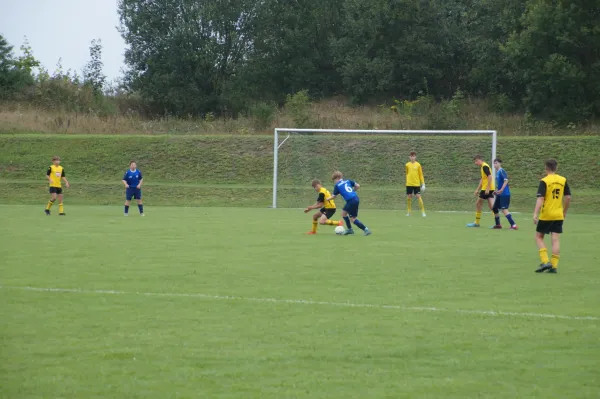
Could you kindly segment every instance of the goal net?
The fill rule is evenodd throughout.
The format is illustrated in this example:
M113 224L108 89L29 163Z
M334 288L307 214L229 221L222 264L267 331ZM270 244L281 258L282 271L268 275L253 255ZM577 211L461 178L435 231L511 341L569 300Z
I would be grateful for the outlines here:
M331 191L333 186L330 175L338 169L347 178L360 182L361 209L405 209L405 165L409 160L409 153L414 150L417 154L417 160L422 165L427 189L423 196L429 209L442 210L471 210L473 206L472 194L478 183L480 176L478 168L473 164L473 156L480 153L490 165L496 156L497 131L487 130L350 130L328 129L299 129L277 128L274 133L273 198L272 208L302 208L315 202L316 194L311 187L311 180L318 179Z

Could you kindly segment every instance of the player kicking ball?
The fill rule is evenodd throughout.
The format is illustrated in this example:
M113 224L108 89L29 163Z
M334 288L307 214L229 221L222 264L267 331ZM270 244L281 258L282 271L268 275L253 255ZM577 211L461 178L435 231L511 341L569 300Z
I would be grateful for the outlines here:
M356 192L361 186L353 180L344 180L341 172L337 171L332 174L332 179L334 183L334 190L333 195L325 199L328 201L334 200L337 195L341 195L346 202L342 211L342 216L345 222L347 228L342 235L353 235L354 231L352 227L351 222L362 230L363 230L365 236L371 235L371 232L361 221L357 220L359 204L359 198Z
M482 206L484 201L487 201L489 209L493 211L494 199L493 191L494 192L493 182L490 165L483 161L483 157L480 155L475 155L473 158L473 162L480 167L481 178L478 186L474 193L478 198L476 204L476 215L475 222L467 224L467 227L480 227L480 222L482 214Z
M144 212L143 207L141 186L142 188L143 179L141 171L137 170L137 166L135 161L131 161L129 165L129 169L125 173L123 177L122 182L126 188L126 200L124 206L124 216L128 216L130 201L134 198L137 202L140 215L144 217Z
M340 221L331 220L331 217L336 213L336 206L334 200L325 200L331 196L330 192L322 186L321 181L316 179L312 181L312 187L318 194L318 196L315 204L307 207L303 213L307 213L314 209L318 209L320 210L312 215L312 230L306 234L313 235L317 233L318 225L342 226L344 222Z
M563 223L569 207L571 199L571 194L569 186L565 177L556 174L557 166L557 161L553 159L545 161L545 171L547 175L540 182L537 193L537 200L533 216L533 221L536 225L536 243L538 247L541 264L534 272L539 273L547 272L556 274L560 257L560 235L563 231ZM552 248L552 255L550 260L548 256L548 251L543 240L547 234L551 234Z
M511 226L510 230L517 230L518 227L514 221L510 212L509 213L510 197L511 196L507 173L502 167L502 160L498 158L494 160L493 164L496 171L496 187L501 187L496 191L494 192L495 198L493 209L495 224L492 228L495 229L503 229L500 220L499 211L501 210Z

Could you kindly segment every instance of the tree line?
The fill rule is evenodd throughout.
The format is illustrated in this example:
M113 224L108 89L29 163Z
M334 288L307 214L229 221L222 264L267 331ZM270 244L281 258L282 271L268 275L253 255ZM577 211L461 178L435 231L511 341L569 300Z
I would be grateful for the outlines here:
M120 33L126 41L124 94L135 97L147 113L153 115L200 116L208 114L235 116L261 104L281 104L294 93L305 92L312 98L343 96L355 103L381 103L425 97L438 101L451 98L458 94L487 99L498 112L526 112L534 116L564 123L591 121L600 114L600 9L595 2L575 0L330 0L322 2L310 0L119 0ZM0 63L0 86L7 79ZM97 74L86 76L85 81L98 80ZM98 85L91 84L92 92L98 92Z

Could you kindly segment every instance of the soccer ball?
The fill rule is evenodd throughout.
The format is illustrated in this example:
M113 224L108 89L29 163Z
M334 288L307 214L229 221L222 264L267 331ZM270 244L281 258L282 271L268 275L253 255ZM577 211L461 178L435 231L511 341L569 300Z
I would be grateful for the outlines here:
M335 234L337 235L341 235L343 234L345 230L343 226L337 226L335 229Z

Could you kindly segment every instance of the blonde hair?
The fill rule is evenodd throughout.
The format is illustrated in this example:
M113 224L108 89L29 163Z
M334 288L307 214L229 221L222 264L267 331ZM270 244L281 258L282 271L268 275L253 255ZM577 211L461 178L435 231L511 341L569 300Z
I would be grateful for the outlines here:
M338 171L335 171L332 175L332 180L342 179L343 175L342 172Z

